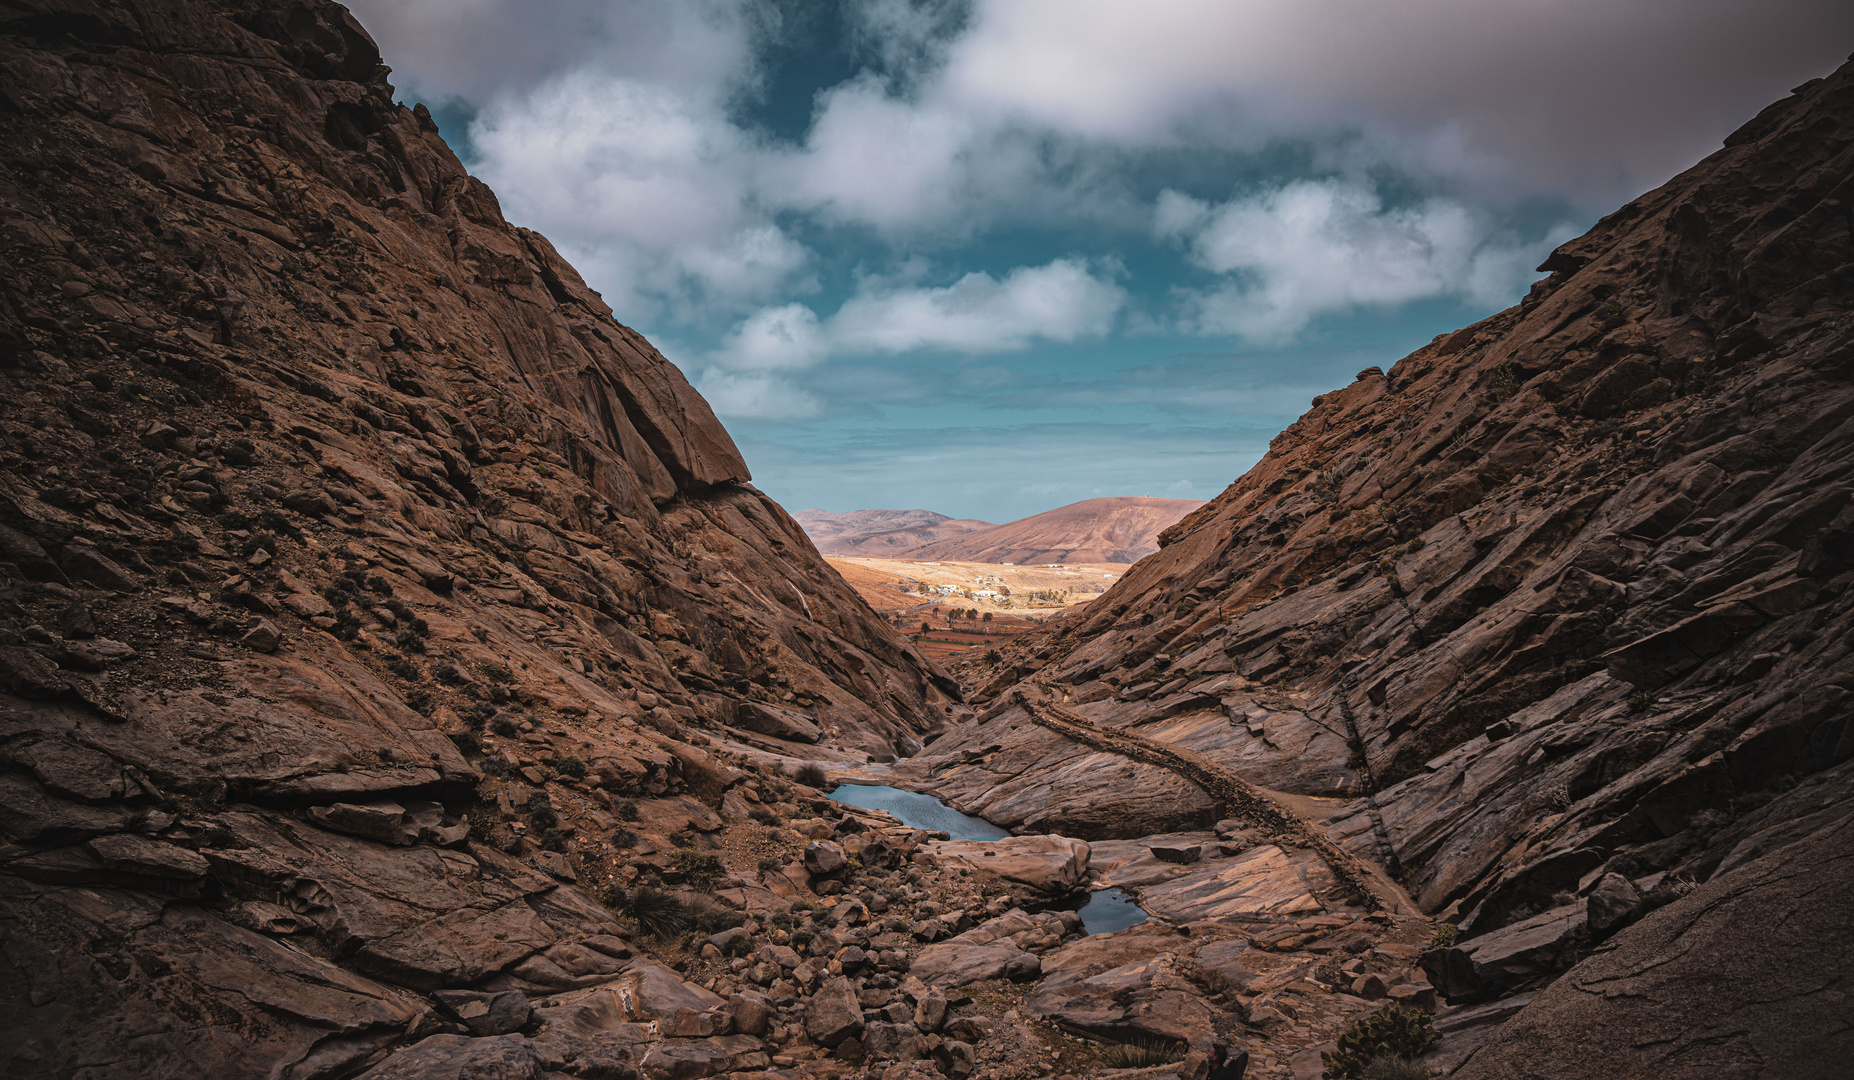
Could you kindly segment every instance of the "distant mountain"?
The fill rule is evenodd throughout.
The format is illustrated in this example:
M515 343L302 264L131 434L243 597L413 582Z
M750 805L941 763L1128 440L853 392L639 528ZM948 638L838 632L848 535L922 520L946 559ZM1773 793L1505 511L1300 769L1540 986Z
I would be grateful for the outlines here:
M906 552L904 557L913 559L1033 565L1057 563L1132 563L1157 551L1159 533L1204 504L1200 501L1136 497L1105 497L1074 503L1019 520L928 543Z
M977 531L995 528L993 523L972 519L955 519L926 510L897 510L875 509L838 513L814 509L801 511L793 515L823 554L893 557L913 548Z

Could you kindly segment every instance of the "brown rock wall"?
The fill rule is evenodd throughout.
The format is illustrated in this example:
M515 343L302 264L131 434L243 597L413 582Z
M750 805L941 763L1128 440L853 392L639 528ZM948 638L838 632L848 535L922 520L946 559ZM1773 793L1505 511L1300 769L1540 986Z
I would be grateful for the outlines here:
M667 873L673 849L724 850L719 806L768 821L793 790L760 767L788 756L851 760L907 752L940 725L951 684L867 610L781 509L755 489L731 439L681 373L611 311L543 237L505 222L492 192L465 172L424 112L397 105L373 41L338 4L306 2L24 0L0 7L0 824L0 1044L9 1076L352 1075L395 1046L465 1031L428 991L548 993L609 979L623 964L585 952L581 940L617 941L604 887ZM734 727L746 704L790 714L803 742ZM745 1068L758 1044L722 1056Z
M1395 870L1423 908L1462 923L1465 941L1577 903L1613 874L1645 893L1707 880L1733 843L1776 846L1791 826L1757 810L1854 753L1847 726L1854 605L1846 529L1854 484L1854 228L1854 66L1774 104L1714 155L1557 250L1524 302L1319 398L1245 477L1178 525L1102 599L1013 644L1000 667L965 673L994 707L903 766L902 775L963 805L1008 808L1011 820L1080 823L1082 836L1118 836L1109 823L1142 814L1146 787L1104 761L1052 785L1049 766L1022 768L1022 753L1051 741L1007 701L1028 675L1104 728L1172 736L1224 767L1288 792L1353 797L1327 821L1333 835ZM1554 966L1569 966L1591 942L1553 939ZM1826 911L1807 915L1813 933L1835 936ZM1509 1059L1484 1075L1533 1075ZM1625 1039L1627 1023L1597 1024L1589 1030ZM1066 746L1058 759L1085 761L1088 747Z

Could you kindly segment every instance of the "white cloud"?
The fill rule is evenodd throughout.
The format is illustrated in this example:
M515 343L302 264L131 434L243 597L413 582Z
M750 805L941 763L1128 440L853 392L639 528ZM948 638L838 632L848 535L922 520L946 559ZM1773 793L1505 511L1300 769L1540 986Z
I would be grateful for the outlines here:
M1175 192L1164 192L1155 206L1155 232L1184 241L1195 263L1227 278L1221 286L1194 298L1196 326L1204 332L1237 334L1254 340L1279 341L1289 338L1319 314L1367 305L1392 305L1436 297L1455 297L1481 304L1496 304L1511 296L1531 275L1530 269L1568 230L1528 245L1499 237L1480 216L1459 202L1436 197L1408 207L1387 207L1372 186L1353 179L1298 181L1214 206Z
M761 371L742 372L708 369L695 380L696 386L718 415L734 419L788 420L808 419L819 415L823 409L822 401L774 373Z
M687 316L692 306L721 313L747 308L787 291L803 291L811 253L776 226L750 196L764 155L755 142L727 121L720 103L660 85L581 68L525 92L496 99L470 125L480 158L476 171L503 196L507 216L547 233L570 257L584 261L609 300L624 316Z
M793 388L788 375L834 358L863 358L923 351L945 351L972 356L1019 350L1038 341L1066 342L1107 335L1127 300L1125 289L1075 259L1058 259L1040 267L1016 267L1000 280L983 273L969 273L947 287L930 287L871 278L827 320L799 302L763 308L739 323L710 356L700 386L722 416L768 419L815 415L819 407L814 397ZM709 394L711 385L723 396Z
M1736 0L1438 0L1173 0L978 0L969 32L951 47L938 94L976 111L1010 115L1052 129L1126 145L1160 145L1209 136L1246 146L1270 137L1306 137L1361 129L1382 147L1420 145L1437 170L1467 169L1485 179L1606 202L1635 195L1717 147L1717 139L1806 74L1823 74L1840 61L1854 30L1854 9L1841 0L1795 0L1755 5Z
M846 302L829 322L834 347L843 352L901 353L921 349L940 349L971 354L1009 351L1023 348L1036 339L1064 342L1107 334L1127 299L1124 288L1094 273L1079 259L1057 259L1042 267L1015 267L1001 281L983 273L969 273L948 287L866 288Z
M467 98L478 106L473 168L496 188L511 219L546 232L628 321L703 332L814 292L820 258L800 238L840 229L900 252L925 240L943 253L992 227L1051 228L1102 254L1151 219L1140 185L1153 169L1284 140L1310 149L1316 170L1354 178L1389 169L1423 191L1453 193L1409 209L1377 208L1367 188L1319 183L1221 204L1162 199L1157 220L1208 267L1226 266L1230 285L1202 298L1197 328L1279 337L1322 311L1441 295L1505 298L1531 251L1495 239L1497 208L1541 192L1605 209L1690 162L1791 82L1834 65L1854 28L1854 7L1841 0L1407 0L1149 0L973 0L962 23L958 1L862 0L847 11L860 49L887 64L885 79L865 74L822 91L803 145L777 144L739 125L735 105L765 88L756 53L779 16L766 0L354 0L410 96ZM831 349L948 348L984 351L995 332L1012 348L1062 322L1091 327L1088 311L1063 309L1054 322L1035 322L1036 282L980 277L936 291L873 283L818 329ZM739 339L740 357L764 345Z
M721 366L739 371L770 371L808 368L823 360L831 351L815 313L803 304L791 303L783 306L761 309L730 332L712 359Z
M734 370L786 370L812 366L828 357L892 355L927 349L973 355L1015 351L1038 341L1066 342L1108 334L1127 299L1125 289L1074 259L1058 259L1039 267L1017 267L1000 279L984 273L969 273L946 287L924 287L871 278L826 321L799 302L760 310L739 324L710 357L712 363Z

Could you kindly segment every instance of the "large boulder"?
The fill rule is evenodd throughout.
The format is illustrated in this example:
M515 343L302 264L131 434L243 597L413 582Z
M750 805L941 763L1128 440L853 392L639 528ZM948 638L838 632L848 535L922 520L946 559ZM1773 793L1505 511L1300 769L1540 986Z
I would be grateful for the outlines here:
M1053 834L1004 838L993 841L936 841L923 845L923 849L944 865L950 863L1009 879L1051 896L1073 891L1084 883L1089 868L1090 846L1084 841Z
M822 734L817 725L807 718L790 710L754 702L740 702L735 713L735 726L749 731L783 740L811 744L818 742Z
M639 1063L639 1071L649 1080L694 1080L723 1073L752 1072L765 1069L771 1062L759 1040L741 1034L710 1038L686 1039L667 1039L650 1047Z
M1583 903L1579 902L1556 908L1514 924L1425 955L1422 965L1436 988L1453 1003L1481 1001L1523 988L1535 988L1568 965L1587 938Z
M833 1047L846 1040L860 1035L863 1029L863 1015L855 984L846 978L838 977L826 981L808 1001L805 1019L806 1032L817 1044Z
M1025 979L1035 977L1040 971L1040 961L1035 955L1007 945L987 945L956 941L950 941L928 946L916 956L910 968L910 973L932 987L949 988L1000 978Z
M848 864L847 856L843 848L832 840L814 840L807 844L803 852L803 857L806 870L814 876L828 877L840 874L845 870Z

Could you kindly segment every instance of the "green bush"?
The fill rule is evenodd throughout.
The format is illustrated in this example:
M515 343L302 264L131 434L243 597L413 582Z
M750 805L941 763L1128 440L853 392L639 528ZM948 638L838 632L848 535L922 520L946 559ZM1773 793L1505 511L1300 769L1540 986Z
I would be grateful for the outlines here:
M1341 1036L1334 1051L1322 1054L1325 1080L1361 1080L1366 1066L1383 1058L1414 1059L1424 1052L1438 1037L1428 1014L1417 1008L1396 1004L1355 1021Z
M560 775L575 779L583 779L587 774L587 767L583 760L575 756L568 756L559 760L555 765L556 770Z
M672 866L681 873L691 886L702 891L709 891L719 881L725 871L719 856L686 847L676 851L672 857Z
M1458 929L1453 923L1441 923L1436 928L1432 937L1431 945L1435 948L1450 948L1454 943Z

